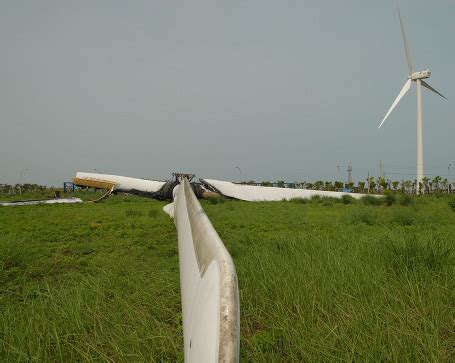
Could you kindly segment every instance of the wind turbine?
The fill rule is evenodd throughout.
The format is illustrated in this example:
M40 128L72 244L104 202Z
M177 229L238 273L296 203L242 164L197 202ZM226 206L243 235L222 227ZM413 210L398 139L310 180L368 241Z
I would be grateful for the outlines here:
M446 97L433 88L423 80L430 77L431 73L428 69L418 72L413 72L409 47L405 31L399 8L398 7L398 12L405 52L408 68L408 78L405 84L380 124L378 129L382 126L384 122L403 97L409 90L412 82L416 82L417 96L417 193L419 193L419 184L422 180L424 176L423 143L423 123L422 108L421 85L446 99Z

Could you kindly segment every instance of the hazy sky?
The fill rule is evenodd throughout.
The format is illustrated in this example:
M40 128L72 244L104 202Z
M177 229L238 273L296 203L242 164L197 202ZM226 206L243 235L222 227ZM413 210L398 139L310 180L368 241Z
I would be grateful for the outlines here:
M352 161L354 179L364 178L368 172L377 175L381 158L387 173L402 173L415 175L387 174L394 179L415 178L416 142L416 103L414 86L379 132L377 126L406 80L407 70L395 1L168 1L46 1L0 0L0 182L18 183L21 169L30 168L24 174L24 181L58 186L79 171L100 170L105 173L161 179L168 178L173 171L192 172L202 177L229 180L239 179L238 165L242 171L242 179L295 181L300 180L335 179L340 164L340 178L346 179L347 164ZM415 71L428 67L433 73L428 83L448 97L446 101L423 88L425 170L427 174L447 174L447 163L455 159L455 1L409 1L399 2L410 45Z

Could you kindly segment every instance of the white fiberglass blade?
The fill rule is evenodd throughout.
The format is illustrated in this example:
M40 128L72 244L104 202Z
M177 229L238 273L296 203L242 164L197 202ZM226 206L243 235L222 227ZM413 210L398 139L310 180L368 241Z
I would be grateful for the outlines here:
M409 73L410 75L412 72L412 67L411 56L408 43L406 34L404 28L403 22L401 16L399 8L398 7L398 11L400 23L402 34L405 51L406 57Z
M177 227L183 324L184 348L184 362L239 362L240 326L240 313L238 281L233 260L196 197L187 179L184 179L176 189L174 197L174 221Z
M23 201L1 202L0 201L0 206L17 206L27 205L48 204L55 204L76 203L82 203L82 200L79 198L62 198L58 199L36 200Z
M408 80L405 84L395 100L385 116L382 121L378 128L379 129L390 114L402 98L410 88L411 84L412 81L409 79Z
M265 201L278 201L296 199L309 199L315 196L338 198L341 198L343 195L348 194L354 198L358 199L364 196L364 194L329 191L325 191L302 189L297 189L261 186L235 184L230 182L208 179L201 179L202 182L211 186L221 194L225 196L241 200L254 202Z
M442 94L433 88L427 83L425 81L421 80L421 84L428 89L439 95L445 99L447 98Z
M158 192L166 183L165 182L136 178L121 176L104 174L92 173L77 172L76 177L72 179L76 185L82 185L101 188L107 188L110 189L113 185L115 190L121 190L125 191L132 190L137 190L146 193Z

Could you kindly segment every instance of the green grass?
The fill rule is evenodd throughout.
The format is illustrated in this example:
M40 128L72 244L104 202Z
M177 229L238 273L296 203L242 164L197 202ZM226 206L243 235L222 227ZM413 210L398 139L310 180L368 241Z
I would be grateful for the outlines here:
M178 254L174 223L160 210L165 203L143 198L117 196L98 204L60 205L47 205L20 207L4 207L0 209L0 223L2 227L0 242L0 361L71 361L100 359L118 361L182 360L182 338L178 262Z
M345 205L341 203L326 205L318 199L302 204L293 202L271 203L251 203L231 201L219 206L203 205L234 258L239 279L241 306L241 355L243 361L352 361L447 361L455 359L455 284L454 254L455 218L445 199L429 198L416 198L414 207L366 205L361 202Z
M412 197L404 203L382 203L324 198L268 203L250 203L231 200L202 201L203 206L234 259L239 279L241 306L241 361L319 361L336 360L385 361L455 361L455 215L447 198ZM101 360L124 361L182 361L183 345L176 232L172 221L160 210L165 203L131 196L114 196L99 204L11 207L0 208L0 361L56 361Z

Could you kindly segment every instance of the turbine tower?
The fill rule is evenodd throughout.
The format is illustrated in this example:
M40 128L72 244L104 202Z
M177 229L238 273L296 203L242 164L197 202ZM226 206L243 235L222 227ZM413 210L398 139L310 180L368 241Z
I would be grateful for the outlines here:
M423 123L422 108L421 85L444 98L447 98L437 91L423 80L430 77L431 73L428 69L418 72L413 72L412 67L411 56L405 31L399 8L398 7L398 12L400 23L408 69L408 78L405 84L380 124L378 128L379 129L402 98L409 90L412 82L416 82L417 98L417 175L417 193L419 193L419 183L421 183L424 176L423 143Z

